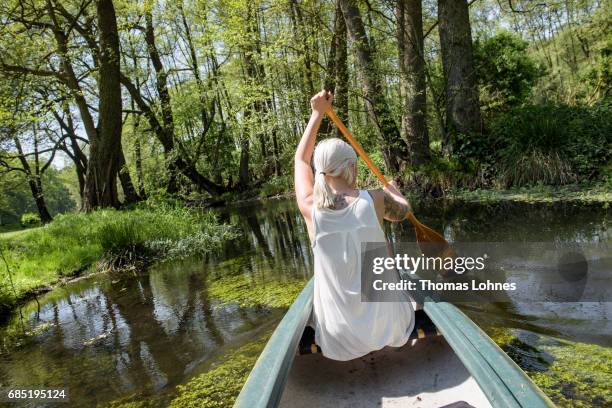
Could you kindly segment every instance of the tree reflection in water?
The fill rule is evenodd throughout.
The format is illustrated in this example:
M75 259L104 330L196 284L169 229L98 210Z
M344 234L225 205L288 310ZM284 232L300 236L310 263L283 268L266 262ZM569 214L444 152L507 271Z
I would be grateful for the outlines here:
M256 283L282 282L308 279L311 273L312 257L304 223L292 199L220 210L221 217L242 231L238 239L228 243L218 254L160 264L147 271L110 276L96 276L72 283L41 298L40 317L36 320L36 303L24 307L30 328L40 328L26 339L19 335L17 314L0 331L5 343L0 359L0 383L4 386L44 385L69 388L73 404L87 406L135 394L139 395L171 393L175 385L184 382L195 373L206 370L210 360L247 342L271 327L282 317L283 311L267 307L242 307L210 297L210 285L222 278L242 275ZM473 206L436 203L416 206L422 221L460 241L577 240L588 242L610 239L602 210L572 207L515 205ZM466 310L482 324L520 328L538 333L554 333L562 324L519 313L510 304L471 307ZM394 240L414 241L412 229L401 225L387 226L387 233ZM592 332L598 330L596 317L588 326Z

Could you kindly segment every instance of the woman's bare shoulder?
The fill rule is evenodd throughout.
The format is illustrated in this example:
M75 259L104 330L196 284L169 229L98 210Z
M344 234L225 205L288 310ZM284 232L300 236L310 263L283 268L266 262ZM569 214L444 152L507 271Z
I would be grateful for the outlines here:
M374 200L375 202L384 199L384 191L381 189L373 189L369 190L366 190L371 196Z

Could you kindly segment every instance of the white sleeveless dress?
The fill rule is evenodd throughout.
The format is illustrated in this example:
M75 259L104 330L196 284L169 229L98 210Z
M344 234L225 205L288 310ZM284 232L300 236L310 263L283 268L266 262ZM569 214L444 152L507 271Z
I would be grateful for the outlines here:
M385 242L385 236L378 220L373 200L368 191L360 190L359 196L344 209L336 210L313 208L314 239L312 243L314 255L314 278L313 317L315 328L315 342L321 347L323 355L331 359L344 361L354 359L387 346L399 347L406 343L414 327L414 311L411 302L361 302L361 242Z

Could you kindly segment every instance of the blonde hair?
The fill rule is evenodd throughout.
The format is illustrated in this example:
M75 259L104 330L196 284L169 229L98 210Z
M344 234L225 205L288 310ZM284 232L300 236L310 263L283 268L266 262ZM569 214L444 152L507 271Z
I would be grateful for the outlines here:
M333 208L335 195L326 181L325 176L339 177L345 180L349 185L353 186L356 182L356 169L350 165L356 163L357 157L355 152L350 145L338 138L329 138L318 143L315 149L314 156L315 177L314 188L314 203L317 208Z

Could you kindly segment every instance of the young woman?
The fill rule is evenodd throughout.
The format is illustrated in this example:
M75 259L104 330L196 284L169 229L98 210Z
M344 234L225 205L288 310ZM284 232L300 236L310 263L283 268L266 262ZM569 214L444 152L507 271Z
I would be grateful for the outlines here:
M313 320L315 331L315 342L321 347L323 355L334 360L350 360L387 346L399 347L406 343L414 326L414 311L411 302L361 302L360 254L362 242L386 242L382 226L383 218L392 221L402 221L410 208L408 200L400 193L395 184L390 184L382 190L356 190L357 168L357 156L353 149L345 142L337 138L325 139L315 147L316 137L321 120L332 104L332 95L324 90L311 99L312 114L295 154L295 191L299 208L306 222L314 254L314 279ZM310 166L314 149L314 174Z

